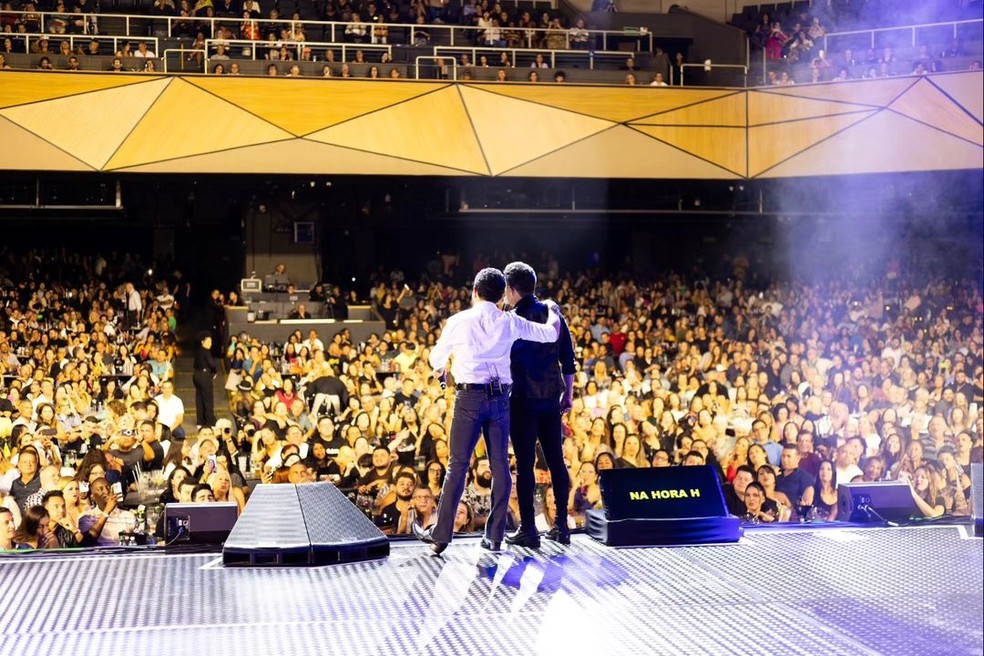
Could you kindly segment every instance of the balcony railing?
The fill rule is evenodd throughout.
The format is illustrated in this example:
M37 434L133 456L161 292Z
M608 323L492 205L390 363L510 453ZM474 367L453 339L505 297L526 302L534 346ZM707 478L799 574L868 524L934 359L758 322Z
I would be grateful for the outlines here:
M135 41L157 38L187 37L201 32L207 36L214 36L219 27L229 28L237 39L248 32L256 34L256 41L263 41L272 31L279 42L281 28L287 28L292 35L299 32L325 35L322 41L336 43L351 41L352 25L359 25L364 31L365 44L388 43L390 33L409 34L405 45L426 45L436 41L448 46L498 45L483 43L487 28L447 24L424 24L369 22L357 23L302 20L214 17L208 18L118 14L58 14L47 12L0 11L0 24L12 24L19 20L39 26L33 33L46 33L50 40L73 37L101 35L100 23L124 21L123 33L106 36L127 37ZM653 33L646 28L627 30L585 30L588 41L579 41L569 29L524 28L501 26L491 30L500 36L503 46L543 47L552 39L556 47L550 49L617 50L617 44L627 41L634 42L633 52L653 52ZM64 22L66 18L81 24L77 32L53 32L46 28L57 21ZM17 37L22 36L15 32L2 36Z

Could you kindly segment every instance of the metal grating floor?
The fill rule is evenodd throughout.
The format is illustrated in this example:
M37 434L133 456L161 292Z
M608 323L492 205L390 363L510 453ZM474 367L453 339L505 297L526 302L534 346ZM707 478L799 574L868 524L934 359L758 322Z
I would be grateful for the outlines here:
M479 549L476 540L458 540L438 559L417 543L394 543L389 559L316 568L275 569L221 568L219 555L102 556L0 559L0 656L82 653L229 656L266 653L272 656L461 654L570 656L726 654L963 655L984 654L984 550L981 539L967 539L959 527L775 532L749 532L738 545L614 550L577 535L568 549L548 542L538 551L519 549L492 555Z

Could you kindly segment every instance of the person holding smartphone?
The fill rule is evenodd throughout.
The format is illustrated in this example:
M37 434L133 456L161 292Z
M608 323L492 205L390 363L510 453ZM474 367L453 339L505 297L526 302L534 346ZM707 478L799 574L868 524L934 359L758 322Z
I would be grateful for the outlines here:
M119 507L119 495L112 490L107 479L100 477L92 482L90 488L90 498L94 506L79 517L79 530L82 535L81 546L85 547L94 546L112 546L120 544L120 533L132 531L137 524L136 517L131 513Z

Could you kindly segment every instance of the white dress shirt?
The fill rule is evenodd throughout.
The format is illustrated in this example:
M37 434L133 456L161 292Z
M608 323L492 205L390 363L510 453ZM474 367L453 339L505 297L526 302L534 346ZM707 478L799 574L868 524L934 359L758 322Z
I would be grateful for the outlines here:
M455 383L474 384L484 384L497 376L502 384L511 384L510 355L513 342L521 339L543 343L551 343L558 339L558 325L533 323L514 314L501 311L496 305L488 301L477 301L470 309L457 313L448 319L436 344L430 352L430 366L436 370L444 370L449 357L453 356L451 371Z
M158 421L173 430L178 427L176 425L178 415L184 415L184 409L183 403L180 398L173 394L167 400L162 394L153 398L158 407Z

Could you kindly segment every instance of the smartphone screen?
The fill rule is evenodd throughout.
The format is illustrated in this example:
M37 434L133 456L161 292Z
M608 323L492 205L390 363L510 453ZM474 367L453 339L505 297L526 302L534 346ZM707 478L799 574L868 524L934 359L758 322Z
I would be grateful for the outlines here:
M112 484L111 488L112 492L116 495L118 501L121 502L124 500L122 485L120 482L117 482Z

